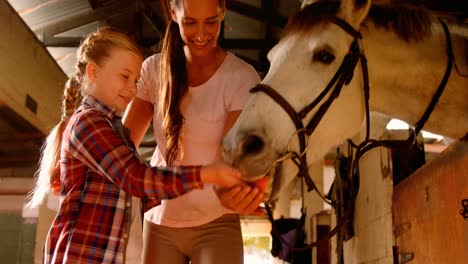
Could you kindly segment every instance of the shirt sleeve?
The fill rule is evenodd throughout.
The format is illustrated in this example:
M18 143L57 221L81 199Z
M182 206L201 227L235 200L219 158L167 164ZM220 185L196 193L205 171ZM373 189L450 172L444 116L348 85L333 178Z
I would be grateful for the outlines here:
M143 100L154 104L156 101L156 93L159 83L158 78L156 74L159 73L159 55L157 54L147 58L143 63L140 73L140 77L137 84L137 93L136 97Z
M236 80L232 84L236 85L236 89L232 89L231 93L228 94L227 107L227 111L230 112L240 110L242 110L250 97L251 96L250 89L260 82L260 78L258 74L253 67L249 65L245 65L242 69L236 76Z
M97 114L92 114L88 111L78 116L71 127L70 136L70 154L74 157L81 161L93 170L106 177L111 181L120 186L123 190L132 195L147 199L171 199L194 189L199 189L203 187L200 176L200 166L174 167L152 167L142 162L130 149L115 132L108 121L104 116Z

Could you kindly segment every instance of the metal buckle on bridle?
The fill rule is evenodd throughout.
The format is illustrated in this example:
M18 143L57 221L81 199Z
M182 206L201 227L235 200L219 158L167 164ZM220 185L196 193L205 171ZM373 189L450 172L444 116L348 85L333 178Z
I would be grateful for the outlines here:
M277 166L284 161L289 159L293 159L302 157L306 153L308 146L309 140L308 142L308 137L304 137L305 141L305 146L301 153L298 154L297 152L293 151L291 151L291 147L293 139L297 134L299 137L299 133L306 133L306 129L304 128L300 128L302 129L295 130L291 135L288 141L286 154L284 154L273 162L268 169L265 174L267 174Z
M299 138L299 133L307 133L307 132L306 128L302 128L294 131L290 137L288 142L287 149L288 152L294 152L292 151L291 150L291 144L294 137L297 134ZM308 137L304 137L305 143L304 149L300 154L296 154L299 156L297 157L302 157L306 152L308 147L308 143L309 143Z

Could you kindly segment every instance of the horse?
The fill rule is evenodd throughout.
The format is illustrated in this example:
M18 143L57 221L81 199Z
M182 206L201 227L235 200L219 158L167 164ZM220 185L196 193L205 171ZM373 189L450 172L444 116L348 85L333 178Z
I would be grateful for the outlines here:
M241 171L245 180L255 181L267 174L268 184L265 201L272 201L295 175L291 170L298 170L292 165L290 153L295 153L297 157L306 157L304 162L309 165L324 157L329 150L357 134L365 122L366 110L384 114L404 121L414 126L424 114L442 80L448 78L443 92L424 126L424 130L456 139L463 137L468 130L468 80L466 76L468 65L468 43L467 30L450 23L447 28L451 39L449 44L443 25L423 9L400 6L386 6L372 5L370 0L342 0L341 2L325 1L309 1L288 23L280 40L268 53L270 68L260 85L252 90L253 94L237 121L223 140L223 158ZM362 58L352 59L357 66L351 68L341 82L343 86L337 93L324 91L335 78L352 50L357 50L366 55L367 61ZM287 168L276 177L273 169L281 161ZM312 123L313 130L305 135L305 142L298 136ZM450 57L455 58L454 67L448 68ZM362 89L367 83L370 88L368 96ZM332 97L337 97L326 107L322 107Z

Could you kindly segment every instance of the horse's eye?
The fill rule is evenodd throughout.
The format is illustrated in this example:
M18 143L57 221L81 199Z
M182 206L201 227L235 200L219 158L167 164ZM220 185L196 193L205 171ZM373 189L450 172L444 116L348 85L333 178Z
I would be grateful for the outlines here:
M335 56L329 52L327 51L322 50L317 52L313 55L313 60L316 61L326 64L330 64L335 58Z

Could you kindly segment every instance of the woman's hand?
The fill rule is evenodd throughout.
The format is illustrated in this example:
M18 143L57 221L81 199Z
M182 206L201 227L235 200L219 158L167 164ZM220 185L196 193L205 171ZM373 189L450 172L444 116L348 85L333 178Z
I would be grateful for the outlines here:
M262 216L266 214L259 206L263 199L264 195L263 191L256 187L251 187L247 185L239 185L232 188L226 189L216 189L216 192L223 206L238 213L245 215L253 215Z

